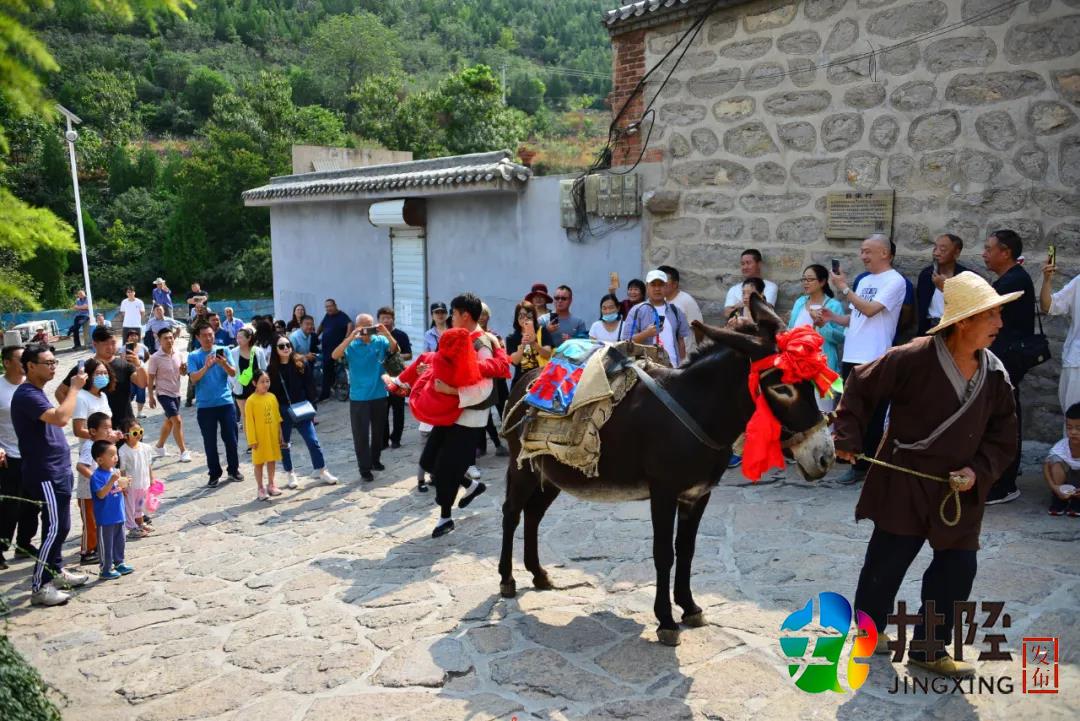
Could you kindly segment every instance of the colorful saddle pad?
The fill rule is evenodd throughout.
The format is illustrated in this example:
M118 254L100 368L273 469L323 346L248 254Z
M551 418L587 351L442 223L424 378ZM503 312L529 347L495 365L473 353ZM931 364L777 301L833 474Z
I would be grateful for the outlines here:
M606 345L601 342L581 339L570 339L559 346L539 376L535 379L525 397L525 403L547 413L561 416L569 412L589 358Z

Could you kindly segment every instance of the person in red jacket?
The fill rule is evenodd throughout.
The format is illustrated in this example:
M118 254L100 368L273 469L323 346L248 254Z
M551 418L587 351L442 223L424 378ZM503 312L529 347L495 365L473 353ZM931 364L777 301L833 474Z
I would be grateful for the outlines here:
M422 422L437 426L454 425L461 413L458 396L438 391L435 380L440 380L447 385L454 388L474 385L482 380L475 349L469 332L463 328L451 328L443 333L437 351L423 353L395 379L388 379L398 387L405 385L409 387L409 406L415 418Z

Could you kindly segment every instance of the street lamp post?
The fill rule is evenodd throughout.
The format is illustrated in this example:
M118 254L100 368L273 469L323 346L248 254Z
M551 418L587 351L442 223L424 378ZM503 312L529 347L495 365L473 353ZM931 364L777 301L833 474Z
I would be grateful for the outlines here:
M76 222L80 246L85 289L89 314L88 327L95 317L89 274L84 230L81 211L81 202L75 151L75 143L79 137L73 126L82 123L81 119L73 113L61 105L57 104L57 109L64 117L66 121L66 131L64 136L68 146L71 171L74 194Z

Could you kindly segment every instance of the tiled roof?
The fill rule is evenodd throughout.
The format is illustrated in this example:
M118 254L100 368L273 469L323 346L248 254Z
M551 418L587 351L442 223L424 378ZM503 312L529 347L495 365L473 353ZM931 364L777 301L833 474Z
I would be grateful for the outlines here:
M272 178L269 184L243 192L242 197L247 205L267 205L279 202L307 199L317 200L324 196L355 198L378 197L405 192L422 194L427 190L447 190L463 186L494 185L511 189L523 186L533 174L530 169L514 162L509 150L434 159L322 172L308 173Z
M632 21L643 16L676 7L693 4L696 0L640 0L636 2L630 3L604 13L604 23L610 28L620 24Z

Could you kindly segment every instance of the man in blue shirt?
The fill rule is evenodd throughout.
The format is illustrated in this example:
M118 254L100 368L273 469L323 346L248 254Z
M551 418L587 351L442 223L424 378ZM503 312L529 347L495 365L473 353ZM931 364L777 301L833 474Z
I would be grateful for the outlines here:
M242 481L243 477L239 472L237 420L232 392L227 379L236 375L236 368L230 365L226 349L214 343L214 331L209 324L201 324L195 327L200 348L188 355L189 382L194 384L197 409L197 419L203 439L209 475L208 487L217 487L222 474L216 439L218 428L225 447L228 476L231 480Z
M353 325L347 314L339 310L334 299L326 299L325 304L325 314L316 332L320 337L320 345L322 349L323 373L322 387L319 400L329 400L336 376L335 360L332 353L353 331Z
M41 502L41 542L37 561L33 572L31 601L33 605L55 606L66 603L71 595L60 590L58 585L81 586L87 582L87 576L63 569L61 550L70 528L70 506L72 487L72 472L69 447L63 430L73 415L79 390L85 385L87 374L78 371L71 379L71 390L59 407L53 407L44 394L44 386L54 379L57 364L50 346L39 344L31 344L25 347L21 360L26 380L13 392L11 404L11 419L18 441L22 465L23 490L32 498Z
M238 331L244 326L244 322L240 319L235 317L233 307L227 307L224 309L225 317L222 321L222 326L230 339L229 345L236 346L236 336Z
M73 337L73 349L81 349L82 345L80 333L81 326L86 325L89 321L89 302L85 291L80 289L77 292L74 304L72 308L75 312L73 324L69 330L69 334Z
M166 315L171 318L173 317L173 303L171 297L171 291L163 278L157 277L154 282L154 288L152 292L152 299L154 304L162 306Z
M388 395L381 377L384 372L383 363L387 355L398 350L398 344L383 325L374 326L374 318L368 314L360 314L356 320L356 328L333 349L331 355L334 360L346 359L350 381L350 420L355 452L362 480L368 482L375 480L371 470L386 470L380 462Z
M318 349L318 337L315 331L314 318L309 315L304 315L301 320L300 327L296 329L289 335L289 339L295 351L304 357L306 362L310 363L314 363Z
M220 316L215 312L211 312L208 317L210 325L214 332L214 344L227 347L235 345L234 339L230 335L228 331L222 326Z

